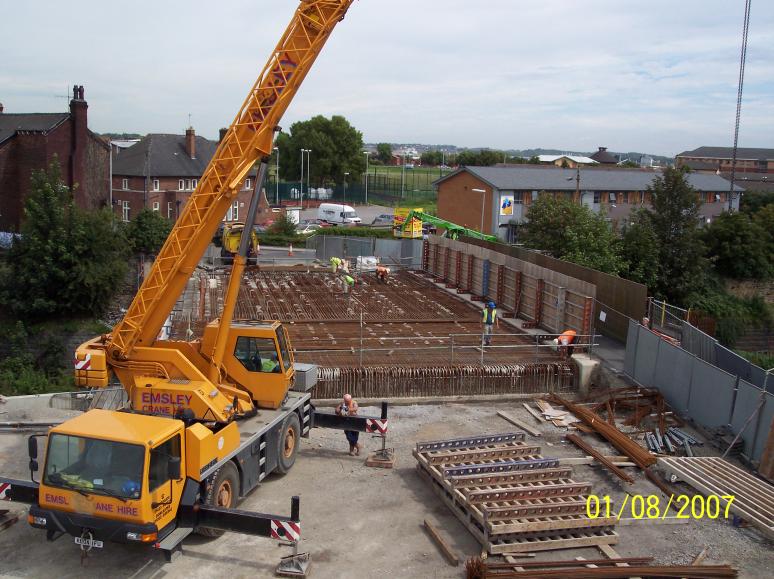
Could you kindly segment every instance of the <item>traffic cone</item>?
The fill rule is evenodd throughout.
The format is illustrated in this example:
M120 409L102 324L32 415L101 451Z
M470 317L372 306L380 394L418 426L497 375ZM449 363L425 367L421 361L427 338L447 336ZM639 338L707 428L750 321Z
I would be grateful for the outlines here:
M293 256L293 247L291 242L289 245L288 256Z

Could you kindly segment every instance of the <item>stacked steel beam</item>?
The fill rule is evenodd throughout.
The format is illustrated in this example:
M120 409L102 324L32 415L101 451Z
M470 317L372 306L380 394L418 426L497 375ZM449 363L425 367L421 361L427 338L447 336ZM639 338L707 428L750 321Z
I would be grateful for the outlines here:
M586 499L591 490L590 483L573 481L571 469L559 466L558 459L542 457L540 447L524 443L524 433L508 433L497 435L484 435L438 441L418 443L414 452L419 473L490 554L509 553L610 544L617 542L614 517L589 519L586 514Z

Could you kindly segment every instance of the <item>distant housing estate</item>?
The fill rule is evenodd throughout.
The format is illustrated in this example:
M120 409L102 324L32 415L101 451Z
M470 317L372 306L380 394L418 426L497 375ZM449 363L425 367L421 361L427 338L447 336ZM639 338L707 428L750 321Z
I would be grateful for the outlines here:
M505 167L463 167L434 182L438 194L438 216L467 227L495 235L509 242L515 241L518 227L524 220L529 206L541 192L557 196L563 195L598 212L604 210L608 218L614 221L625 219L632 210L651 203L650 195L646 190L660 173L652 170L611 168L590 168L574 169L521 165ZM690 185L696 189L703 203L700 210L702 219L708 221L726 210L730 185L726 179L714 174L691 173L688 177ZM744 189L735 185L735 191L740 192ZM738 197L733 202L738 206Z
M729 147L716 147L704 146L690 151L684 151L676 156L676 166L686 166L696 171L731 172L733 149ZM754 148L737 148L737 154L736 173L774 173L774 149Z

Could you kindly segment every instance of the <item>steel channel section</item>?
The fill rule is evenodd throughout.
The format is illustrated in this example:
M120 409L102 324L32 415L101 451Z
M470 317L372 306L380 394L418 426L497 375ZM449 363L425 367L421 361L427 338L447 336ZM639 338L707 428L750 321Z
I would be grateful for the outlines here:
M435 441L417 443L416 448L417 452L423 452L464 448L471 448L502 443L518 441L524 441L525 435L522 431L517 433L508 433L471 437L466 437Z
M451 464L459 464L465 462L469 462L510 458L528 455L540 454L540 446L515 446L505 447L460 450L451 451L447 454L434 455L433 453L427 453L426 457L429 463L433 465Z
M562 484L553 484L542 486L519 488L515 487L489 491L491 490L474 491L467 494L468 501L472 504L517 500L551 497L581 495L588 494L592 489L590 483L564 483Z
M449 481L454 488L467 488L499 485L499 486L544 480L554 480L562 478L570 478L572 475L572 470L569 466L564 468L529 470L528 471L482 475L457 476L449 479Z
M474 475L488 473L494 473L507 472L516 470L554 468L559 466L559 458L536 458L527 460L515 461L508 461L486 464L468 465L452 467L446 467L442 469L443 477L449 479L456 476Z

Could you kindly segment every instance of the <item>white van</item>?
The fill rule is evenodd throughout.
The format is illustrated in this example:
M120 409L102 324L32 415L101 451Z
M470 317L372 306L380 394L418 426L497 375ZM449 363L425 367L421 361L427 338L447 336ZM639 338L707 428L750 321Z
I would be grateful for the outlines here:
M362 223L356 212L351 206L341 204L323 203L319 206L318 213L318 219L332 224L345 225L356 225Z

